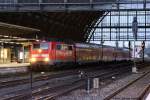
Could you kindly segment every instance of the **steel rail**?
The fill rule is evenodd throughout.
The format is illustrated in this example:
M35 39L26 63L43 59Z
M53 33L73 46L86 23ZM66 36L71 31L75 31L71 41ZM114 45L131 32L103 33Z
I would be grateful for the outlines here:
M148 72L147 72L141 76L130 82L126 85L122 87L116 91L105 98L103 99L105 100L109 100L114 98L112 97L116 97L115 96L123 91L128 87L132 85L138 81L138 80L142 79L142 78L150 73L150 71ZM144 92L140 95L138 100L142 100L139 98L142 98L148 89L149 89L150 85L147 87L146 87L145 91L142 91Z

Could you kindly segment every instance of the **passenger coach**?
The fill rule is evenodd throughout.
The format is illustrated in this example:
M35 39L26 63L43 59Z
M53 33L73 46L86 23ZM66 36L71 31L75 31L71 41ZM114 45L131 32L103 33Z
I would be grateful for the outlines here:
M52 41L48 42L35 42L32 44L30 54L31 52L30 61L31 65L38 69L37 67L44 68L44 64L47 68L58 66L72 64L72 65L79 64L81 65L84 64L94 63L101 62L105 61L106 62L116 61L129 60L130 58L129 50L122 48L117 48L109 46L104 46L95 44L83 43L71 43L61 42Z

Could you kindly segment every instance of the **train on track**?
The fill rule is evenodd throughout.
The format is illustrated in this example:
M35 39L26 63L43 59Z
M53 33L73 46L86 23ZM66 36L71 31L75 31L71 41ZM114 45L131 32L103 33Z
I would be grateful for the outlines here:
M92 63L103 62L121 61L126 60L130 60L130 52L128 48L118 48L110 46L94 44L86 43L71 43L61 42L52 41L48 42L34 42L31 47L30 54L30 60L31 66L35 69L48 67L50 68L53 66L70 65L68 64L74 65L78 64L79 65Z

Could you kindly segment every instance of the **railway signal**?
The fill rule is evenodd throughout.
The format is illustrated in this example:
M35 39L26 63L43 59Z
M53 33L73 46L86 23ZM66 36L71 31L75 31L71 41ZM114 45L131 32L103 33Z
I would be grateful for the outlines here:
M137 69L135 59L135 42L137 39L138 25L137 17L134 17L133 19L132 26L132 30L134 38L134 66L132 67L132 71L133 73L137 73Z
M136 40L137 40L137 36L138 28L138 24L137 17L135 17L133 18L132 27L133 35L135 39Z
M145 41L143 41L142 44L141 48L142 46L142 60L144 63L144 55L145 51L144 53L145 45Z
M142 47L143 50L145 47L145 41L143 41L142 44L141 48Z

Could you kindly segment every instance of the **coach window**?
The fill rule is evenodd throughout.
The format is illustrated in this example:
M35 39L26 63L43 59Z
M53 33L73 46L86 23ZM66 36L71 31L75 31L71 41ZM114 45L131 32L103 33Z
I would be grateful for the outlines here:
M67 45L63 44L65 45L62 45L62 50L68 50L68 49Z
M57 45L56 48L57 50L61 50L61 45Z
M41 49L45 49L45 50L49 49L49 44L47 43L41 43L40 46Z
M72 46L68 46L68 50L72 50L73 49Z

